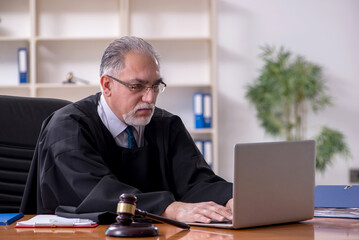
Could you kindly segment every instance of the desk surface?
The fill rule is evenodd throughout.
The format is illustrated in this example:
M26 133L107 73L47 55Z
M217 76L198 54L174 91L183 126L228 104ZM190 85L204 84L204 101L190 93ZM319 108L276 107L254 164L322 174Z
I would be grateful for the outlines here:
M189 231L180 229L166 224L157 224L161 236L145 238L149 240L156 239L220 239L224 240L235 239L274 239L278 240L285 239L327 239L359 239L359 220L347 219L315 218L311 220L298 223L280 225L238 230L227 230L211 228L197 227L192 227ZM84 239L89 240L96 239L102 239L109 240L118 238L105 236L105 231L109 225L101 225L95 228L21 228L15 228L15 222L8 226L0 226L0 239L13 240L25 239L29 240L36 239ZM19 221L28 219L33 216L26 216ZM129 239L137 239L135 238L126 238Z

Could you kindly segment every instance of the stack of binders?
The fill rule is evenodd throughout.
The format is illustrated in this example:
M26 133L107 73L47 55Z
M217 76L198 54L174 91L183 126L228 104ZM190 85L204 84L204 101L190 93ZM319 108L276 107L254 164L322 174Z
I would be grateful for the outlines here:
M195 92L193 96L193 109L195 121L195 127L196 129L207 128L211 128L212 126L212 97L210 93L205 93Z
M199 139L195 140L194 141L197 147L202 154L208 165L212 168L213 168L213 158L212 141L210 140L197 140Z
M210 93L206 93L196 92L193 96L193 105L194 121L194 125L196 129L211 128L212 126L212 96ZM212 141L208 139L204 140L200 140L196 139L198 140L194 140L199 150L208 164L212 168L213 166L213 154Z

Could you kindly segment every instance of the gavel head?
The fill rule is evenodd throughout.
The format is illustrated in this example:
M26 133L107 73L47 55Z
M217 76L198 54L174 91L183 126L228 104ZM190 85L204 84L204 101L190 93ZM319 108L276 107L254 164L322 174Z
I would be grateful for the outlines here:
M135 195L126 193L122 193L120 197L120 200L117 206L117 213L118 215L116 219L118 223L125 225L129 225L133 222L133 218L135 214L137 198Z

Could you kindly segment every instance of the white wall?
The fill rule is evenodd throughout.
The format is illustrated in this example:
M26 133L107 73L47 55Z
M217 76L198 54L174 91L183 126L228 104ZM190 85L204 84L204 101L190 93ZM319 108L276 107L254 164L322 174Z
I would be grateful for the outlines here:
M256 119L254 109L245 98L245 86L256 78L262 63L258 56L260 52L259 46L266 44L272 44L276 46L284 46L296 54L303 55L306 59L323 67L323 71L331 95L334 99L334 106L326 109L318 115L310 115L308 121L308 137L317 134L322 124L340 131L344 134L354 157L347 161L337 158L332 166L323 174L316 174L316 184L349 184L349 168L359 168L359 59L359 0L303 0L299 1L277 0L218 0L217 4L218 16L218 70L219 92L219 151L220 157L219 174L228 180L232 180L233 144L241 142L251 142L268 141L273 139L266 135Z

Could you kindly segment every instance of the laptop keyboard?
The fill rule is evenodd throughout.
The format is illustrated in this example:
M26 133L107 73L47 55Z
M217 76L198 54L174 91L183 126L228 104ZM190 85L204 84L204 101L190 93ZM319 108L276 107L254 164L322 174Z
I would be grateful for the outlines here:
M210 223L213 224L219 224L217 223L226 224L232 224L232 221L230 220L226 220L228 219L221 221L220 221L212 219Z

